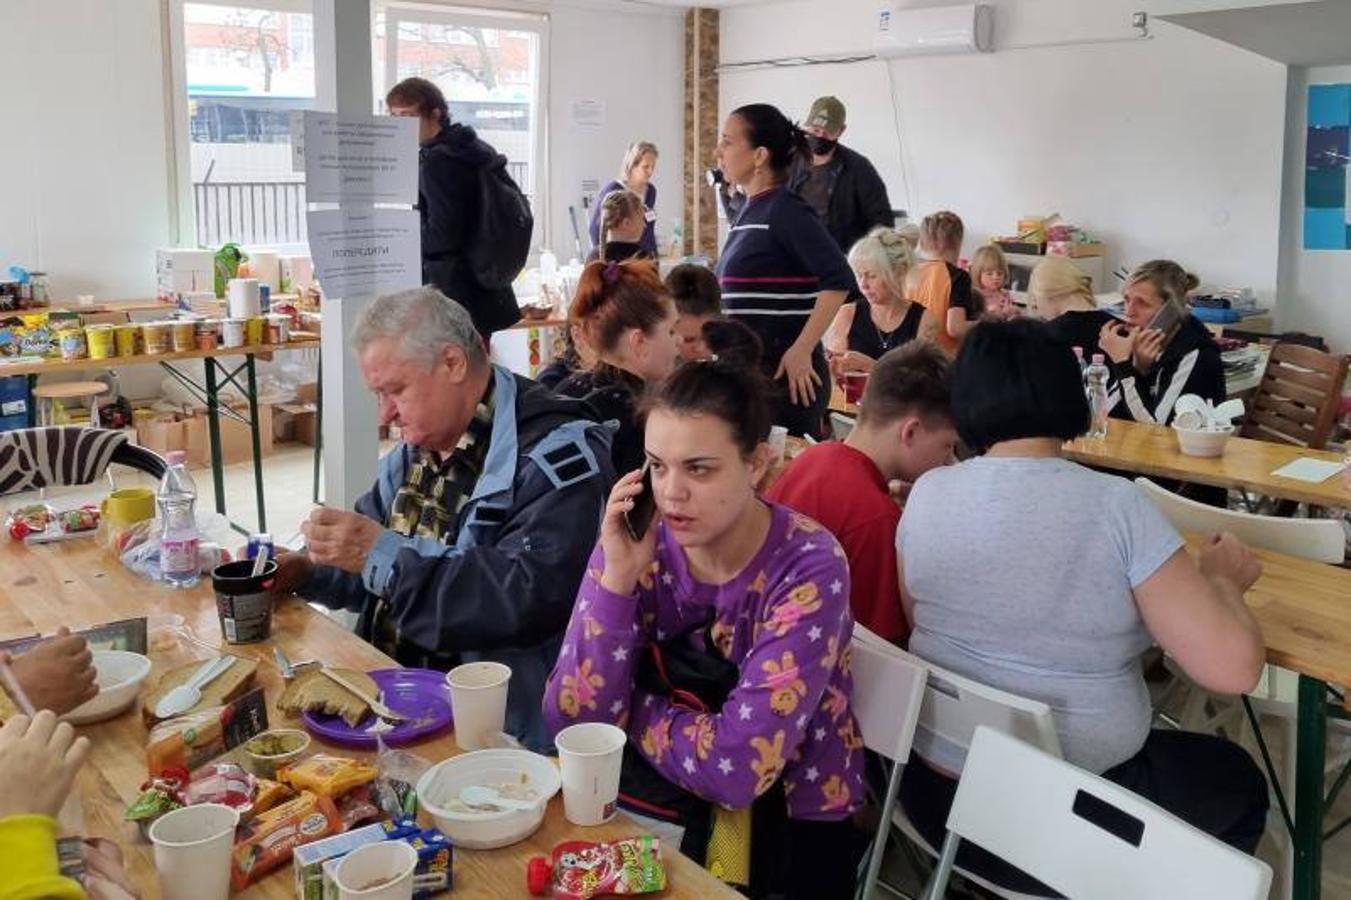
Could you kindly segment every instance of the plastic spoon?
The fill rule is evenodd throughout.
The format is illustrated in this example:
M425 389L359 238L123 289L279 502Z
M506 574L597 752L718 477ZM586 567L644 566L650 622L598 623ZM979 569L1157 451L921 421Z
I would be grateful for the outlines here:
M228 670L234 663L236 658L232 656L223 656L205 664L196 671L188 681L171 689L159 702L155 709L156 718L167 719L187 711L197 704L201 698L201 689Z
M466 806L479 811L513 810L526 811L535 809L538 805L538 800L533 801L504 797L496 788L482 785L472 785L462 788L459 794L460 801Z

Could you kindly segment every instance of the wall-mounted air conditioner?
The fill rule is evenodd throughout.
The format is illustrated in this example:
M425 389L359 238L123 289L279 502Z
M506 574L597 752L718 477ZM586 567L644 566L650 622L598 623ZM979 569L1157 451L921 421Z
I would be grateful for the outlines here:
M878 57L887 58L942 54L989 52L993 51L993 30L994 8L987 4L966 4L938 7L910 8L887 4L878 11L874 39L874 51Z

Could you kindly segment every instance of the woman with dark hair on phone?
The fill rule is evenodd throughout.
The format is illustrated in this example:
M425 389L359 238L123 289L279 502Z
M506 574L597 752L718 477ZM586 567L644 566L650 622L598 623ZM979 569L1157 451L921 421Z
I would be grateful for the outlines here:
M619 427L611 448L616 472L625 472L640 466L644 460L642 434L636 407L649 386L673 372L680 354L675 333L676 312L655 267L649 262L635 259L623 262L591 262L584 269L569 313L570 327L577 327L582 344L595 355L593 366L566 377L554 390L564 397L586 398L601 420L616 420Z
M862 802L862 742L850 706L849 648L852 632L848 565L838 544L818 523L758 497L756 487L770 464L768 437L772 421L753 357L754 336L736 322L705 325L716 360L685 364L661 384L646 404L647 488L642 471L629 472L614 487L544 702L544 715L554 732L580 721L604 721L626 728L630 751L673 792L693 801L697 811L678 820L684 831L681 850L758 896L775 889L794 899L850 897L865 838L849 819ZM674 691L654 685L655 652L717 673L718 689ZM750 827L751 843L740 855L726 853L726 842L708 837L730 834L733 821ZM627 521L647 489L656 508L650 523Z
M1111 416L1148 423L1167 424L1172 420L1178 396L1193 393L1218 405L1227 394L1219 348L1206 326L1190 314L1185 296L1199 285L1198 279L1172 260L1154 260L1141 264L1127 280L1123 290L1126 324L1111 322L1102 325L1097 342L1108 358L1114 380L1120 384L1120 397Z
M795 434L818 435L830 395L830 373L820 341L855 283L846 258L811 207L786 187L791 163L810 154L804 133L771 104L752 104L735 109L724 122L717 149L718 166L730 181L744 188L748 199L732 224L716 268L726 315L746 323L761 339L765 348L764 369L775 381L785 381L772 420Z

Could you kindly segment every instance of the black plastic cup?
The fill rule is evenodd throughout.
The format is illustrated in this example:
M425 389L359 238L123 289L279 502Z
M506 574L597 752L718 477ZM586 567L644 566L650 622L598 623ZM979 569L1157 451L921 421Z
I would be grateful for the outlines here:
M222 633L227 642L233 644L255 643L266 640L270 635L271 620L274 597L273 587L278 566L275 560L268 561L262 574L256 577L252 575L254 560L244 559L219 565L211 572Z

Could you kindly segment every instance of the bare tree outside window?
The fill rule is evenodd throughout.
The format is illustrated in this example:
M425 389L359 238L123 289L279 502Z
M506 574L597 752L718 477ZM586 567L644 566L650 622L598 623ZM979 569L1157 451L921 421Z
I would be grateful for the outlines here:
M253 69L255 59L260 63L263 77L263 93L271 93L274 70L285 66L288 48L278 33L280 25L276 12L249 13L242 10L232 14L230 25L238 32L227 39L227 45L242 66Z

